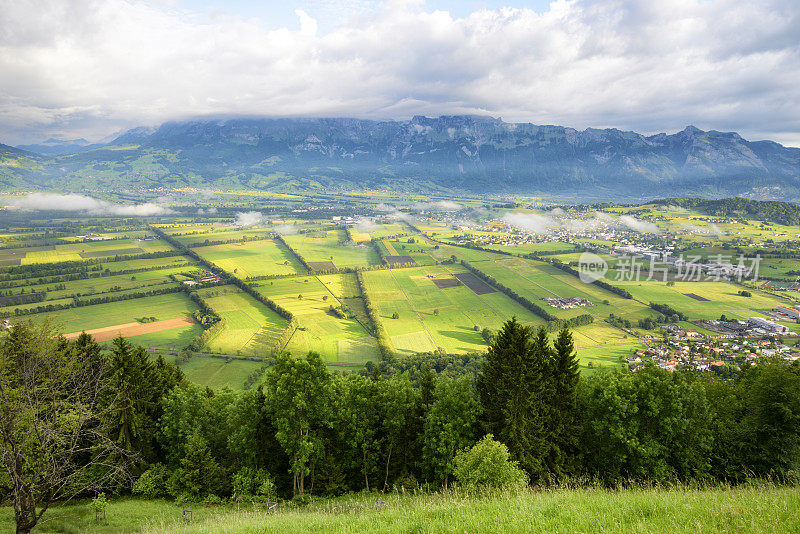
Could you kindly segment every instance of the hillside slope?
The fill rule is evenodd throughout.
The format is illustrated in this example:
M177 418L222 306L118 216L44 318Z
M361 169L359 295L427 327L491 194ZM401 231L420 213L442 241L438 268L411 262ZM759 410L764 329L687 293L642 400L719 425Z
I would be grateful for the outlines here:
M11 190L28 188L38 179L43 177L43 158L35 154L6 145L0 143L0 190Z
M71 188L155 187L197 186L221 188L244 187L263 189L386 187L398 190L446 189L472 192L563 193L588 197L718 196L743 195L758 198L800 199L800 150L767 141L750 142L735 133L706 132L690 126L678 133L646 136L631 131L589 129L581 131L565 127L507 123L495 118L468 116L446 116L431 118L418 116L409 121L375 121L352 119L245 119L167 123L154 130L137 127L107 145L48 159L36 182L48 187L68 183Z

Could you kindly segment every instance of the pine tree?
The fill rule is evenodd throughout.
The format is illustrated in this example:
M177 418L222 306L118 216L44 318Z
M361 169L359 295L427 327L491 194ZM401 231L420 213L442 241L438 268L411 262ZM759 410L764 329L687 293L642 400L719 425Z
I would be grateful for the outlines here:
M223 473L218 463L213 457L199 431L195 428L186 443L184 456L181 461L180 480L181 490L193 497L205 497L209 494L221 494Z
M74 342L74 345L79 355L83 361L97 371L100 371L105 363L103 357L102 350L99 344L93 339L91 335L82 332Z
M508 447L513 457L533 477L539 476L542 470L542 462L546 449L544 437L544 421L541 415L544 400L543 371L550 350L546 332L540 331L534 342L531 329L521 325L514 317L504 324L488 352L486 361L478 378L478 390L483 410L482 423L486 432L493 434Z
M576 393L579 377L578 361L571 332L564 326L555 340L552 367L552 390L549 429L549 449L547 461L548 470L556 476L562 476L573 472L577 460L575 457L578 447L576 440L577 433L576 414Z
M109 422L109 433L121 446L139 451L144 461L156 461L157 448L155 439L158 428L158 421L163 413L163 407L160 401L171 389L184 380L183 374L176 366L168 364L160 356L154 363L145 349L139 346L134 346L124 338L120 336L113 341L113 348L108 362L109 372L107 399L114 417Z
M150 386L147 380L150 363L146 353L133 347L124 337L120 336L114 339L110 363L111 372L109 384L109 401L113 406L113 412L117 415L111 423L111 435L121 446L131 449L140 450L142 432L145 425L144 416L146 398L150 396L145 392Z

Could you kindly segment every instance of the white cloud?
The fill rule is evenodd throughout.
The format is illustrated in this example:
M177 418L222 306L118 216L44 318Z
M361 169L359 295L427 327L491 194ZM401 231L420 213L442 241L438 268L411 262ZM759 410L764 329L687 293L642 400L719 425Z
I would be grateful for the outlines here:
M724 236L726 233L715 224L711 224L707 226L696 225L689 223L681 223L681 229L689 233L701 234L717 236L717 237Z
M275 232L281 235L292 235L297 233L297 229L294 225L290 224L282 224L284 225L279 225L274 228Z
M21 197L12 197L7 199L5 205L21 209L37 211L66 211L83 212L95 215L124 216L153 216L170 214L174 212L169 207L160 204L148 203L132 205L126 205L116 204L82 195L75 194L32 193Z
M614 223L614 219L605 213L600 212L596 212L592 218L577 218L573 219L569 218L563 218L559 220L566 229L573 232L584 232L610 226Z
M414 202L410 207L411 209L425 211L455 211L460 210L463 206L457 202L442 200L441 201L425 202Z
M391 1L323 31L306 11L298 10L299 30L267 28L262 20L228 15L206 20L194 13L172 8L169 2L131 2L123 0L0 1L0 140L15 142L56 135L96 138L120 128L204 115L341 116L408 118L410 114L489 113L509 120L582 127L609 126L650 132L678 130L690 122L703 128L734 129L748 137L769 137L800 145L800 96L794 80L800 79L800 17L795 0L649 0L557 0L542 14L530 9L480 9L460 18L413 1Z
M248 212L242 212L236 213L236 218L232 225L241 227L248 226L253 226L262 223L265 219L262 213L255 211Z
M371 218L362 217L357 220L355 224L355 228L358 232L370 234L375 231L378 227Z
M663 208L667 211L670 211L678 213L684 213L688 211L686 208L680 206L674 205L668 205Z
M548 216L534 213L507 213L500 219L511 225L526 231L539 234L547 234L559 227L559 223Z
M657 225L649 222L640 220L628 215L623 215L618 220L620 224L634 231L642 233L659 233L660 231Z
M378 203L374 208L376 211L381 212L390 213L396 211L396 207L388 205L384 203Z

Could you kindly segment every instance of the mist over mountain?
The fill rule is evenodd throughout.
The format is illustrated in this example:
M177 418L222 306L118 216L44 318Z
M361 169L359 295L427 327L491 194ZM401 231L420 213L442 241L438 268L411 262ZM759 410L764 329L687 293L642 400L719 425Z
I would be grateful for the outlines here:
M56 156L60 155L71 154L100 146L102 144L93 144L82 138L69 140L63 140L51 138L41 143L25 145L18 145L17 148L25 151L48 156Z
M135 128L103 146L53 143L48 151L31 144L26 152L0 146L0 174L5 188L30 187L58 190L171 187L246 188L281 190L325 188L387 188L395 190L446 190L476 193L512 193L562 195L581 198L640 198L662 196L742 196L795 200L800 198L800 150L768 141L747 141L734 132L703 131L691 126L675 134L644 135L615 129L585 129L504 122L494 118L474 116L443 116L436 118L417 116L408 121L378 121L354 119L231 119L165 123L157 129Z

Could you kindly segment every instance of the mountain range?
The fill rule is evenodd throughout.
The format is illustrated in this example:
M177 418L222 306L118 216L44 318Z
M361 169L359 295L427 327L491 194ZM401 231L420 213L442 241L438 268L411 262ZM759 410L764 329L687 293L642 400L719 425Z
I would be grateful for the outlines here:
M0 144L0 187L5 190L23 189L72 190L195 187L221 189L266 189L278 191L354 189L390 189L395 191L544 194L583 198L627 199L666 196L744 197L800 200L800 150L769 141L747 141L735 132L703 131L692 126L674 134L645 135L616 129L585 129L504 122L500 119L478 116L443 116L435 118L417 116L408 121L379 121L355 119L290 119L244 118L166 123L157 128L133 128L106 144L56 140L14 148Z

